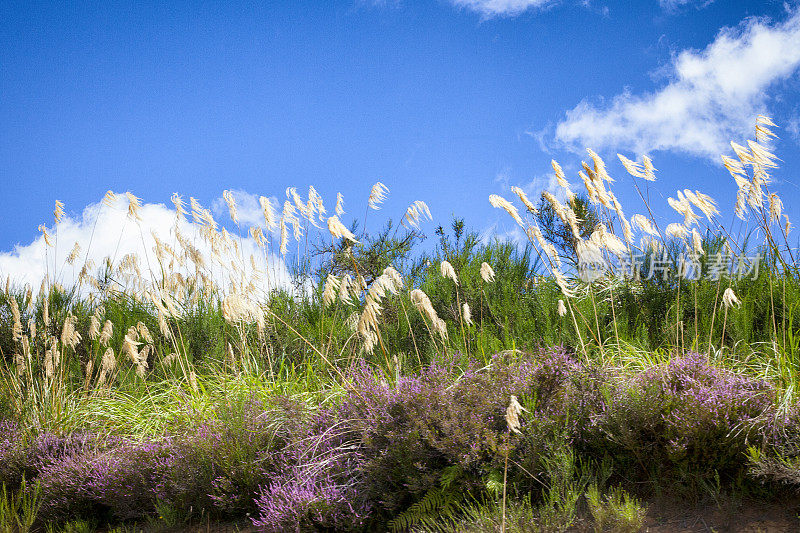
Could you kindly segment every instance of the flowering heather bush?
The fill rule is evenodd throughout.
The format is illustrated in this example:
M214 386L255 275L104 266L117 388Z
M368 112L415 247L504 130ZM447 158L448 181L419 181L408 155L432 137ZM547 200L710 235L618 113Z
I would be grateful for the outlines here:
M252 521L261 530L267 532L304 531L320 529L325 530L345 531L362 530L365 518L369 515L369 505L355 492L355 483L348 479L348 475L354 472L347 467L354 467L352 461L343 457L330 463L321 462L313 465L306 464L288 467L279 475L274 476L273 481L263 487L257 502L260 514Z
M458 356L440 359L418 375L401 378L392 386L377 378L367 365L359 367L349 376L352 388L338 405L313 412L304 426L296 428L292 444L279 454L278 462L283 465L262 489L258 502L260 516L254 523L265 531L303 530L319 527L341 530L386 529L386 522L442 485L444 479L462 495L484 492L487 476L501 468L506 448L510 448L515 463L532 473L541 472L540 455L554 435L573 431L578 423L577 412L588 403L575 400L583 370L560 349L524 356L509 353L497 355L487 367L481 368L469 361L463 371ZM525 418L523 434L509 438L504 413L511 394L520 397L532 411ZM516 465L511 475L524 487L535 482Z
M41 517L46 520L58 521L78 517L103 517L116 520L142 519L156 514L159 506L167 505L184 519L196 518L203 513L220 517L241 516L256 510L255 500L260 486L268 481L267 473L273 466L273 448L284 442L276 433L274 413L256 402L246 402L237 413L218 405L218 418L210 418L162 440L137 442L116 438L104 442L102 446L88 445L69 455L62 453L58 460L51 460L36 470L35 475L41 482L43 498ZM24 459L36 450L31 447L19 455ZM50 442L55 437L43 436L33 442Z
M423 371L388 385L364 363L348 375L348 391L333 402L314 408L297 399L277 396L267 405L257 401L221 401L208 411L186 417L194 422L158 441L133 441L115 437L99 443L86 434L60 438L49 433L25 439L12 422L0 422L0 473L7 484L39 480L42 494L41 520L61 521L84 518L114 521L151 518L167 507L180 519L253 517L254 526L265 532L324 530L347 531L385 530L393 525L419 523L408 518L410 511L450 509L472 497L495 497L502 484L505 456L509 457L508 488L512 496L546 500L555 485L571 486L575 471L553 468L555 457L566 450L583 463L610 457L624 477L673 482L695 491L718 476L723 483L740 482L749 474L783 481L796 479L796 461L778 463L781 457L800 457L792 443L800 434L800 416L775 416L773 392L767 383L713 367L702 355L688 354L629 378L577 362L560 348L528 354L504 352L483 367L455 355L437 360ZM504 415L511 394L518 397L523 407L520 434L509 431Z
M278 398L275 403L280 406L285 416L286 446L272 454L273 468L268 481L262 485L256 501L259 515L252 520L261 531L271 532L321 530L352 531L362 530L365 519L370 513L370 505L359 493L360 468L362 456L357 439L358 435L349 425L339 420L337 406L312 410L302 403L289 398Z
M764 482L788 485L795 488L800 487L800 406L792 405L785 412L769 413L765 418L762 429L763 441L759 445L753 445L748 449L749 475Z
M30 480L34 479L50 466L72 456L80 453L93 442L93 436L80 433L63 436L47 433L30 436L21 430L16 423L9 421L1 421L0 426L0 482L6 485L8 489L15 490L19 487L23 478Z
M607 391L605 407L583 434L593 456L608 452L629 472L633 469L643 475L667 475L694 490L698 482L713 480L717 474L725 481L740 481L745 475L747 447L761 440L759 428L765 416L774 406L773 390L768 383L736 374L713 366L699 353L675 358L667 364L651 368L636 378Z

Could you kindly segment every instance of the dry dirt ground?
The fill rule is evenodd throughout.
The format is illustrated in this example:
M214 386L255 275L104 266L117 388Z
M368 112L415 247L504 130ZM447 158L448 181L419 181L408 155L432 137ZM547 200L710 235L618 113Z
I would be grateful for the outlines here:
M676 501L649 503L645 531L649 533L694 532L768 533L789 532L800 532L800 501L796 500L781 504L744 501L736 505L730 504L714 505L701 507L689 506Z
M674 500L647 501L647 521L642 533L800 533L800 498L783 503L768 503L745 501L734 504L709 505L697 506ZM177 528L128 528L130 533L256 533L256 529L246 523L232 524L204 523L187 527ZM585 526L573 529L576 533L591 532L595 530L587 523Z

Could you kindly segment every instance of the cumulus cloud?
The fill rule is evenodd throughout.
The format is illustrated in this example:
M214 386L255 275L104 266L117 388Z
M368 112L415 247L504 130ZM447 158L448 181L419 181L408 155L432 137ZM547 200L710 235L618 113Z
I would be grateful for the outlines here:
M36 289L46 277L65 286L74 286L86 261L96 266L89 272L94 275L108 256L115 265L128 254L137 256L143 279L150 280L160 275L154 248L156 244L155 237L179 251L175 233L176 223L176 211L159 203L143 203L140 209L141 220L137 221L128 216L128 203L124 196L119 196L113 205L105 205L100 202L88 205L78 217L65 216L57 226L48 229L52 246L47 246L43 234L27 244L18 245L10 252L0 253L0 272L3 278L7 276L18 286L29 285ZM273 254L265 254L251 238L234 238L241 251L238 261L248 277L253 273L250 261L251 254L263 282L261 287L290 287L290 277L283 259ZM199 250L210 264L212 255L211 246L203 237L199 226L183 219L177 226L181 234ZM208 274L220 287L227 287L230 281L228 272L217 265L208 269ZM66 261L77 242L81 250L71 265Z
M653 150L673 150L704 157L717 158L719 153L727 150L728 141L752 135L755 117L759 113L768 114L769 90L795 74L800 66L800 8L789 14L785 21L777 23L761 18L747 18L734 28L723 28L712 43L703 50L684 50L675 57L669 69L669 82L659 90L639 95L626 91L614 97L608 106L596 106L584 100L566 114L566 118L556 126L555 141L574 149L627 149L643 154Z
M530 9L544 8L557 3L557 0L451 0L452 4L458 7L465 8L479 13L485 17L506 16L516 16Z
M263 227L265 222L263 212L259 202L259 196L243 190L235 189L230 191L236 205L238 220L243 230L253 226ZM214 200L212 204L212 210L215 216L220 217L229 217L229 209L224 199L221 197ZM268 199L274 210L279 211L280 207L277 198L273 196Z

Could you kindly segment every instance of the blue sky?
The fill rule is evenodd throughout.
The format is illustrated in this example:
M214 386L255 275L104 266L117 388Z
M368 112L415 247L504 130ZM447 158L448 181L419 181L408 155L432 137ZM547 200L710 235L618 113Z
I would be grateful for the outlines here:
M684 186L710 193L730 215L736 189L716 154L731 153L726 141L751 139L755 114L768 113L780 126L774 148L782 163L775 184L790 217L796 219L800 155L800 16L797 4L778 1L641 0L634 2L551 0L345 0L324 2L190 3L0 3L0 249L8 259L38 238L37 225L52 224L53 201L64 201L68 215L79 220L85 207L100 200L106 190L131 191L148 203L169 203L173 191L214 206L225 188L283 199L286 187L295 186L302 192L314 184L331 208L341 191L353 216L362 216L371 184L381 180L391 191L380 217L399 217L413 199L428 202L436 224L447 224L452 214L464 217L469 227L504 234L514 223L487 203L491 193L513 197L507 187L517 184L533 196L551 183L550 159L559 160L573 183L588 146L606 158L619 197L629 214L643 211L615 153L634 158L648 152L659 171L654 191L657 214L674 222L665 198Z

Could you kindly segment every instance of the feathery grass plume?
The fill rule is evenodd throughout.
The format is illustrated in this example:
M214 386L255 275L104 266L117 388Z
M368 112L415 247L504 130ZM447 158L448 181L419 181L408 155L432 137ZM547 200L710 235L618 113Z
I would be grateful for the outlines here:
M323 303L325 307L329 307L333 302L336 298L336 294L341 284L340 280L336 276L332 274L328 274L324 287L323 294Z
M557 310L558 315L561 317L565 316L567 313L567 309L563 300L559 299L558 301Z
M113 207L117 200L116 195L112 190L108 190L105 194L101 202L103 206L104 205L108 207Z
M725 167L729 172L736 182L739 188L749 187L749 181L747 177L747 173L741 161L721 154L721 158Z
M734 306L739 307L741 304L741 302L736 295L732 289L733 288L727 287L723 293L722 302L725 308L728 308Z
M779 222L783 209L783 205L782 201L779 196L775 193L771 193L769 196L769 202L770 222Z
M753 178L747 191L748 192L747 203L754 209L760 209L762 205L764 196L763 187L769 183L769 175L760 165L754 164Z
M76 240L73 247L67 257L66 260L69 265L73 265L79 254L80 254L81 248L80 244Z
M54 212L53 212L55 224L58 225L62 219L64 212L64 203L56 199L55 204Z
M452 264L445 260L440 263L440 271L442 276L446 278L450 278L456 285L459 285L459 282Z
M525 193L521 188L516 186L512 186L511 191L517 195L530 213L536 215L538 211L535 206L529 199Z
M579 263L587 265L591 264L596 265L605 265L606 263L601 248L601 244L599 234L593 233L590 239L582 239L576 242L576 252L579 262Z
M788 216L784 214L785 223L784 224L784 231L787 236L790 233L792 226Z
M484 282L489 283L494 282L495 274L491 266L486 262L482 262L480 269L480 275Z
M337 199L335 207L335 214L336 216L340 216L345 213L344 208L344 201L343 196L340 192L338 193L337 194Z
M302 229L299 217L298 212L302 215L306 207L300 201L301 209L298 208L288 200L283 203L282 218L285 224L291 224L293 229L293 235L295 240L299 241L302 235Z
M521 218L519 214L517 209L508 201L504 198L498 195L492 194L489 197L489 201L492 206L496 208L501 208L505 210L521 227L524 227L524 223Z
M699 255L703 255L705 253L702 246L702 237L696 229L692 229L692 244L694 252Z
M587 191L589 199L592 204L597 204L599 201L597 191L592 181L584 171L579 171L579 176L582 180Z
M277 216L270 200L263 196L259 196L259 203L262 210L262 214L264 218L265 223L265 227L267 231L271 231L275 229L277 225Z
M319 206L316 198L312 196L311 190L309 190L309 197L305 209L304 214L307 220L316 228L321 228L317 222L315 214L318 213ZM320 220L324 220L324 217L320 216ZM309 188L313 190L313 186ZM324 211L324 205L323 208Z
M37 331L36 321L37 320L33 317L28 320L28 324L27 324L30 337L35 340Z
M23 335L21 339L22 353L26 361L31 362L31 353L29 337L27 335ZM31 338L34 338L35 332L31 332Z
M113 372L116 368L117 364L113 348L109 347L105 350L101 362L101 371L104 371L108 373Z
M424 316L428 318L428 320L435 324L438 320L438 315L433 307L429 297L420 289L412 289L409 294L411 300L416 309Z
M420 230L420 223L426 217L430 220L432 220L431 213L426 203L420 200L416 200L408 207L402 221L403 226L408 228L413 227Z
M349 292L350 288L353 287L353 283L352 279L349 274L345 274L342 278L340 282L339 289L339 298L342 303L346 305L351 305L351 296Z
M359 312L354 310L348 317L345 321L345 325L350 332L354 334L358 333L357 332L357 328L359 319Z
M592 184L592 190L594 191L595 199L595 203L598 202L608 209L613 209L613 206L610 201L603 179L597 175L596 169L592 169L586 162L582 161L583 170L588 177L588 179Z
M282 256L285 256L288 250L288 233L286 225L285 218L281 217L279 224L281 237L280 242L280 252Z
M647 174L644 169L643 165L631 160L624 156L618 153L617 155L619 160L620 160L626 170L631 176L636 177L645 178Z
M742 220L746 220L747 205L748 194L746 190L740 189L737 194L736 198L735 209L735 214L738 218Z
M15 297L8 298L10 308L12 315L12 337L14 342L20 342L23 333L21 321L21 316L18 304Z
M630 253L628 246L614 234L606 231L602 234L601 241L604 248L616 256L621 257Z
M405 285L401 275L395 268L391 266L387 266L383 271L383 276L385 276L391 283L388 285L389 291L396 295L399 291L403 289Z
M471 318L471 311L469 306L467 302L464 302L462 306L462 312L463 318L466 324L472 327L473 323L473 322Z
M151 334L150 334L149 330L143 322L139 321L136 325L136 328L139 334L141 339L148 344L153 344L154 341Z
M132 219L137 221L141 221L140 209L141 207L141 200L129 191L125 193L125 195L129 203L128 208L128 217Z
M509 404L507 408L505 417L509 430L515 433L521 433L520 431L521 425L519 420L519 416L523 411L527 411L518 401L516 395L511 395Z
M93 342L99 337L101 328L101 324L96 314L93 314L90 318L89 337Z
M358 321L357 330L358 334L363 338L365 350L370 353L374 350L375 345L378 340L377 333L379 326L378 319L380 315L381 308L378 301L373 296L373 294L368 294L365 298L365 303ZM374 286L374 282L371 289L371 293Z
M625 243L607 229L606 225L601 223L602 224L598 224L591 236L590 239L596 242L596 243L615 255L620 256L628 254L629 250Z
M21 354L17 353L13 355L15 370L15 374L18 378L22 378L24 376L26 367L24 358Z
M741 145L731 140L730 144L736 155L739 159L742 165L752 165L756 162L752 154L748 149Z
M754 163L765 168L776 168L779 166L775 161L780 159L761 145L759 143L748 140L747 144L751 152Z
M640 240L640 248L654 254L657 254L663 251L663 247L661 241L650 236L643 236Z
M284 204L284 216L286 216L286 203L288 202L293 208L293 212L299 212L300 216L308 219L307 207L298 193L295 187L288 187L286 190L286 195L287 199ZM299 216L298 219L299 222Z
M67 346L74 350L77 345L81 340L81 336L76 329L75 326L78 318L73 315L68 315L65 319L62 329L61 338L61 342L62 346Z
M164 310L159 309L157 314L157 318L159 329L163 337L169 340L173 338L173 334L169 327Z
M623 235L629 247L633 242L633 234L631 226L629 222L624 218L620 218L623 226Z
M161 365L164 366L169 366L176 361L180 359L177 353L172 352L165 356L161 359Z
M385 185L380 182L376 182L373 186L369 195L368 204L369 208L376 210L380 209L380 204L386 199L389 189Z
M45 281L43 279L42 285L42 289L40 289L40 298L44 293L42 308L42 320L45 330L49 327L50 323L49 314L49 297L48 293L44 288Z
M671 197L668 198L668 203L675 211L684 216L684 226L689 227L699 221L699 217L694 212L689 201L683 193L682 191L677 191L678 200L676 200Z
M232 221L236 224L238 224L238 215L236 203L231 191L227 190L223 190L223 198L228 208L230 217Z
M258 247L263 249L267 243L267 239L266 239L260 226L251 226L249 230L249 234Z
M328 217L327 224L330 234L335 238L344 238L354 243L360 242L356 239L354 234L345 226L341 222L336 215Z
M435 330L440 336L444 340L448 340L449 336L446 322L442 319L437 317L435 322L433 325Z
M560 265L561 260L555 247L553 244L545 239L539 227L530 224L525 230L527 237L532 241L536 241L540 247L555 264Z
M686 188L683 192L685 197L690 203L694 205L710 220L715 215L720 213L716 206L716 202L708 195L704 194L699 191L692 191Z
M575 212L569 205L565 205L565 213L568 223L568 225L575 239L581 238L579 225L582 220L578 218Z
M221 308L224 319L231 324L246 323L255 323L260 334L266 326L265 310L245 294L238 292L234 292L225 296L222 301Z
M643 215L637 213L631 217L631 224L641 230L645 233L654 237L658 237L658 231L650 220L650 219Z
M46 380L52 379L56 365L54 361L53 353L51 349L46 349L44 357L44 375Z
M569 189L569 184L566 178L563 170L559 163L553 159L551 161L551 165L553 169L558 183L561 187L565 189Z
M543 191L541 194L550 205L553 209L556 214L563 223L567 224L569 223L566 212L563 205L561 203L553 194L548 191Z
M601 157L592 150L590 149L586 149L591 158L593 162L594 166L594 171L597 177L608 182L612 182L614 181L607 172L605 164Z
M688 228L681 224L677 223L671 223L666 227L665 232L666 235L673 238L677 238L685 240L690 234Z
M612 205L613 209L621 219L625 218L623 210L621 205L615 195L612 191L608 191L607 195Z
M309 186L308 195L309 203L308 208L310 213L312 207L316 211L318 215L320 220L324 220L324 216L327 212L324 206L323 198L314 187L313 185Z
M176 192L171 195L171 200L175 208L176 216L176 220L181 221L185 219L186 211L185 207L185 203L180 195Z
M767 142L771 136L777 138L777 135L768 127L777 127L777 125L773 123L771 119L765 115L759 114L756 119L756 140L760 143Z
M38 232L39 230L42 234L44 238L46 246L48 246L52 247L53 245L52 241L50 240L50 236L47 231L47 227L43 224L38 225Z
M561 290L562 294L568 298L575 298L575 291L570 286L569 282L564 274L560 270L556 269L552 269L552 272L557 284Z
M651 181L656 181L655 173L657 170L653 165L652 161L647 155L643 155L642 158L645 174L644 179Z

